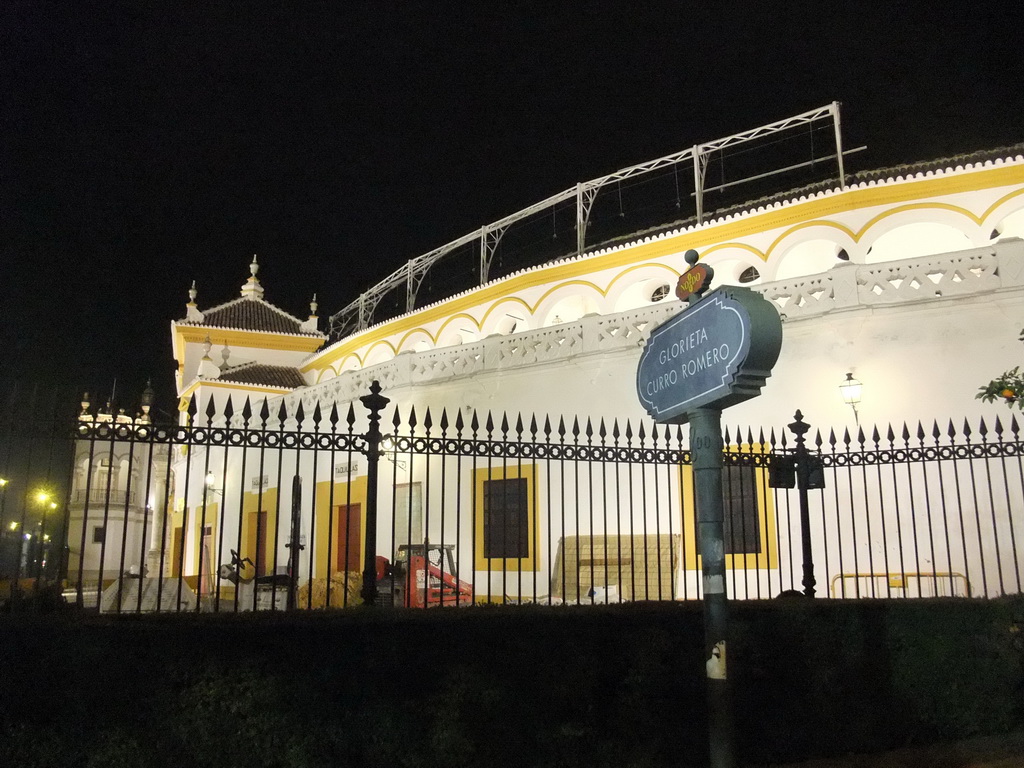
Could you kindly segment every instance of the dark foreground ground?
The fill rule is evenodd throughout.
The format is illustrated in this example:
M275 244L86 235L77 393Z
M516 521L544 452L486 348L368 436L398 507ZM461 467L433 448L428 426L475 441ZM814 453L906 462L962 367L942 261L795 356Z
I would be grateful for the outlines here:
M997 736L981 737L945 744L926 747L900 749L882 753L829 758L821 758L789 764L781 768L1021 768L1024 764L1024 731Z

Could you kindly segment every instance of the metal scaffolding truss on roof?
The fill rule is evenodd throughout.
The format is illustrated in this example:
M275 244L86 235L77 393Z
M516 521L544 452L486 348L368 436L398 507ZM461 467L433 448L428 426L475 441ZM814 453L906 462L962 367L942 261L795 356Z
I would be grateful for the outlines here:
M692 163L697 224L704 221L703 193L791 170L825 160L836 159L840 187L845 186L839 103L833 102L828 105L746 131L691 147L650 161L627 167L601 177L580 183L410 260L374 286L363 292L353 301L330 318L331 337L335 340L366 329L374 323L374 314L382 299L396 289L405 286L405 312L412 312L416 307L417 293L429 270L445 256L464 246L479 241L479 264L478 285L484 285L489 281L492 260L503 235L511 225L541 212L552 210L559 204L574 201L576 214L576 256L585 253L587 229L595 201L600 190L610 184L688 162ZM704 183L711 154L733 146L804 126L831 118L835 139L835 153L822 157L709 188Z

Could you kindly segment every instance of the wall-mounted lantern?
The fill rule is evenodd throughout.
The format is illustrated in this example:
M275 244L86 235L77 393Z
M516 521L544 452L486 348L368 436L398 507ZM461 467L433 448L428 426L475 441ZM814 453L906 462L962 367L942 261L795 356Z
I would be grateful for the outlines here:
M855 418L855 422L859 427L859 418L857 406L861 401L863 386L861 382L854 378L852 372L848 372L844 381L840 384L839 388L844 401L846 404L850 405L853 410Z

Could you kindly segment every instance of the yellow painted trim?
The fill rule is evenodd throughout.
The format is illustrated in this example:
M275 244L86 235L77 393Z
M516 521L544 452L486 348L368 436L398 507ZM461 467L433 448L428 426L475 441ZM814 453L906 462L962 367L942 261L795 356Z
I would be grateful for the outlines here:
M841 231L849 237L855 242L858 242L863 230L858 234L845 225L836 222L825 220L818 220L814 221L804 222L791 227L778 236L769 246L766 250L764 256L765 261L767 261L779 245L796 232L806 229L820 227L826 229L835 229Z
M186 343L204 343L208 336L214 346L245 347L259 349L314 352L324 344L327 339L256 331L228 330L198 326L187 326L175 325L175 333Z
M364 355L364 360L369 359L376 348L384 345L390 349L392 356L398 355L394 346L387 339L375 341L372 346L368 348Z
M903 205L881 212L869 220L857 233L856 240L858 241L874 226L882 220L913 210L946 210L965 217L976 224L981 225L981 219L962 207L949 204L937 203L918 203Z
M324 379L325 376L329 373L333 374L332 378L336 377L338 374L333 367L329 366L318 371L315 383L321 383Z
M481 325L473 316L466 313L459 313L447 318L441 325L433 337L435 345L441 339L444 332L449 325L457 321L463 320L467 320L476 327L475 333L479 333L481 329Z
M340 572L328 559L328 547L332 559L337 558L336 533L341 530L342 525L336 510L341 506L358 504L360 508L359 557L357 562L348 564L350 571L362 572L365 549L366 523L366 498L367 480L366 476L357 476L352 478L351 484L344 482L333 483L334 493L332 500L331 495L331 481L321 481L316 484L316 521L314 574L319 578L328 578L328 572L332 575Z
M639 264L629 267L616 275L609 283L604 295L606 296L611 293L615 284L629 274L636 271L646 269L655 269L666 272L673 278L678 279L681 273L677 270L670 266L656 262L647 262L649 263Z
M187 403L192 394L201 387L225 389L236 391L245 391L280 395L290 393L292 389L280 387L264 387L253 385L229 382L223 382L216 380L197 379L179 394L179 410L187 410ZM181 409L181 400L185 400L185 407Z
M420 327L409 331L396 343L396 349L401 352L410 338L417 335L421 335L432 344L436 343L435 339L424 328Z
M856 188L799 203L786 203L769 211L743 214L730 221L714 223L674 235L643 242L634 242L602 254L573 260L526 272L423 310L384 322L367 336L351 338L300 368L305 371L321 368L378 339L430 324L439 318L498 300L537 286L569 280L588 274L675 254L713 242L727 242L789 225L818 220L859 209L1011 185L1024 182L1024 165L1012 165L903 182L887 182L871 187Z
M184 345L184 340L178 333L178 328L177 323L172 321L171 325L172 337L172 344L174 359L179 363L179 373L183 375L185 362Z
M607 296L607 291L603 290L593 282L584 280L572 279L557 284L545 291L535 304L533 311L535 312L548 297L568 287L576 285L584 286L592 289L602 297Z
M508 303L518 304L525 308L528 314L533 314L533 308L524 300L517 296L510 296L499 300L492 304L485 312L481 319L480 324L481 330L488 318L493 312L505 307Z
M758 553L738 554L726 554L725 565L727 570L736 569L746 570L778 568L778 552L776 528L776 515L773 496L769 487L766 467L755 468L756 495L758 507L757 514L761 549ZM693 471L691 465L680 465L680 483L681 505L683 513L683 570L691 563L694 569L701 569L701 559L697 549L697 538L695 510L691 502L694 498ZM746 453L764 453L764 446L743 444L729 446L727 451Z
M981 217L982 221L987 220L990 215L1000 207L1010 200L1017 197L1024 196L1024 189L1019 189L1004 195L987 208Z
M537 506L536 464L513 464L479 468L474 472L474 505L473 509L475 537L474 565L476 571L488 571L492 573L528 571L539 570L539 526ZM488 558L484 556L484 482L488 480L519 479L524 477L527 481L528 525L529 555L524 558Z
M361 367L364 362L364 358L357 353L353 352L343 358L338 369L337 369L339 374L345 370L344 366L348 361L351 358L355 359L357 365Z
M700 258L705 259L710 255L720 250L741 250L749 252L759 259L765 262L768 260L767 254L756 248L747 244L731 241L717 244L706 249L701 253Z

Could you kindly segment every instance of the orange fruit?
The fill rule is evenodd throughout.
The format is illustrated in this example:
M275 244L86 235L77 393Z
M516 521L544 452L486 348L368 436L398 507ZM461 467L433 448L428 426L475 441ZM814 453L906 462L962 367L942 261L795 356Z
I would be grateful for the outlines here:
M1008 399L1015 397L1015 391L1009 388L1007 388L1001 391L1001 396Z

